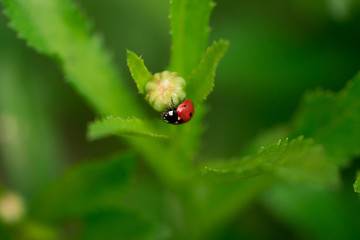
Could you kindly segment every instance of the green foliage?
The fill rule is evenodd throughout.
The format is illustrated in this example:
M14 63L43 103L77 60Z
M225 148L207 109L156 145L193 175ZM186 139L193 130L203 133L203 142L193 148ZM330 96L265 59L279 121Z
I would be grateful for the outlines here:
M92 104L99 115L112 115L90 123L87 137L92 140L104 138L113 135L123 137L125 141L147 165L139 168L130 195L127 190L133 171L133 157L127 155L117 156L101 161L93 161L80 164L71 169L56 181L48 185L30 205L28 218L36 223L32 234L34 239L39 238L38 229L46 230L45 224L51 222L50 234L57 235L64 223L75 223L80 239L114 239L212 239L215 232L233 218L240 215L262 193L285 180L296 184L294 188L276 192L266 200L272 210L288 223L313 231L316 238L337 239L344 236L350 239L359 227L352 219L357 219L351 208L357 202L348 202L335 193L324 193L323 187L339 186L338 164L348 164L351 158L359 153L359 131L357 126L360 121L360 74L355 78L354 82L338 94L319 91L308 96L290 128L279 128L259 138L252 146L278 139L285 139L262 148L256 153L242 158L238 151L233 161L207 162L201 176L192 163L199 158L208 161L202 154L210 148L205 143L203 151L199 151L205 126L204 117L208 109L203 102L213 89L216 67L227 50L229 42L222 40L213 43L207 51L210 14L214 5L210 0L172 0L170 10L172 45L171 50L170 71L177 73L187 81L187 95L195 104L195 117L187 124L175 126L151 120L132 98L137 94L130 94L107 53L99 36L91 34L90 24L71 0L0 0L7 7L5 12L11 21L10 26L36 50L58 60L64 70L64 74L79 93ZM128 66L140 93L144 93L146 84L152 77L142 58L128 50L127 55ZM10 102L12 95L23 95L20 113L32 99L25 85L9 93L1 84L0 97L6 95L0 102ZM52 131L34 140L43 148L56 148L57 144L51 140ZM32 110L24 115L24 126L30 118L32 127L41 128L43 122L33 124L37 119L32 117ZM344 218L346 227L336 229L339 216ZM301 187L310 185L318 193L313 195L308 189L302 192ZM230 139L240 148L241 137L235 136ZM220 134L216 138L216 144L221 145L225 136ZM354 185L355 191L360 192L359 175ZM33 173L54 174L44 168ZM36 159L41 148L36 148L31 159ZM256 86L268 90L264 86L277 85L272 83ZM170 230L157 222L165 222L170 226ZM320 216L313 217L312 206ZM11 162L11 156L19 156L9 154L6 161ZM8 68L0 62L0 70ZM77 150L70 149L71 154L78 154ZM233 90L240 95L242 88ZM48 157L50 163L52 154L43 154ZM286 136L298 138L289 141ZM0 224L0 237L4 229ZM28 171L39 167L35 164ZM149 1L153 7L158 3ZM235 113L234 118L239 117L240 113ZM48 137L49 143L42 144ZM131 202L129 210L126 201ZM41 110L43 119L46 112ZM240 67L235 60L235 68ZM150 206L156 202L157 207ZM147 217L149 213L156 216ZM214 121L211 116L208 122Z
M293 135L302 134L306 137L311 137L317 142L323 144L326 150L332 156L335 163L342 165L348 164L352 157L358 155L360 151L360 130L359 126L360 118L360 73L342 90L336 94L329 91L318 90L306 95L303 103L294 121L292 130Z
M170 8L171 32L172 40L170 70L176 72L185 79L189 77L195 67L197 66L206 50L209 32L208 21L209 23L210 14L214 6L211 0L172 0Z
M0 235L1 239L6 240L10 240L12 239L8 231L7 230L5 225L3 225L0 221Z
M124 136L141 136L150 137L165 138L169 138L169 136L165 135L167 133L162 133L158 130L150 127L151 126L149 123L137 118L131 118L125 119L118 117L109 116L107 117L96 121L90 124L88 131L88 138L91 140L99 139L113 135Z
M200 64L196 68L189 79L189 83L187 89L188 94L188 98L192 99L195 102L199 102L206 99L206 98L210 93L213 89L214 85L214 80L216 68L218 64L226 52L229 44L229 42L224 40L219 40L218 42L214 42L211 47L209 47L204 56Z
M41 240L60 240L59 233L58 235L57 229L50 225L46 224L41 224L34 222L26 222L23 227L23 228L22 232L12 239L25 239L34 240L32 239Z
M357 174L356 180L353 187L354 187L354 191L358 193L360 193L360 171L358 171Z
M108 239L128 240L131 239L137 240L168 239L170 235L169 229L152 219L146 218L130 211L115 210L104 210L90 215L85 219L84 230L82 235L79 239L89 240Z
M295 231L303 239L336 240L340 239L349 240L358 239L360 224L360 210L358 207L359 201L353 193L349 191L342 191L340 194L335 191L323 190L320 191L316 188L309 188L302 186L295 187L283 186L277 186L267 193L264 199L267 207L277 218L282 223L287 227Z
M151 80L152 76L152 75L148 70L144 64L144 62L142 58L137 56L134 52L128 50L127 53L127 63L132 76L135 82L140 93L144 94L146 83Z
M61 163L66 157L64 145L61 141L60 135L61 131L57 125L55 112L59 112L49 102L56 101L56 97L52 92L57 88L57 84L48 79L54 76L46 69L39 71L32 66L29 62L34 61L29 55L30 49L18 49L22 42L15 45L6 44L2 45L0 61L0 155L1 169L6 169L7 174L10 187L16 189L26 198L30 198L48 182L52 180L58 175L61 170ZM0 41L7 36L0 31ZM1 30L6 26L0 26Z
M275 183L266 175L252 178L244 179L240 181L223 181L224 176L222 176L219 182L213 181L209 181L209 178L203 178L203 182L198 186L199 190L202 194L193 194L192 207L189 211L190 214L189 219L189 224L193 231L195 236L202 236L203 239L212 239L214 232L225 225L228 220L236 217L248 207L254 199L270 185Z
M171 48L170 65L169 70L177 73L187 81L187 83L191 84L190 76L199 64L204 68L204 71L213 69L211 59L203 64L201 64L201 60L206 52L208 41L209 28L208 24L211 12L215 4L209 0L170 0L170 15L172 44ZM202 121L207 109L201 104L195 103L195 117L188 123L184 126L172 131L172 135L177 136L177 141L173 148L176 152L176 157L186 164L186 166L192 165L192 160L200 146L200 140L204 125ZM202 75L201 79L192 80L195 84L191 87L186 89L188 98L193 97L200 99L205 96L200 96L201 92L198 93L195 88L200 85L201 80L206 83L213 80L205 79ZM215 50L214 57L221 54L221 49L224 43L219 44L219 54ZM208 88L204 90L205 95ZM211 75L211 71L206 73Z
M94 107L100 114L116 114L122 116L134 115L138 116L142 115L132 96L121 82L120 76L117 71L111 63L111 59L104 49L102 41L99 36L90 35L90 28L88 23L83 15L71 0L57 0L53 1L41 0L2 0L6 8L5 13L11 20L10 26L16 30L28 43L31 46L40 52L56 58L60 59L64 72L66 77L79 93L85 97Z
M111 114L122 117L133 116L142 116L143 112L134 101L133 97L121 83L119 74L111 63L108 55L104 49L99 38L90 34L89 25L72 1L68 0L62 1L58 0L49 2L44 0L33 0L29 1L21 0L12 1L4 0L3 2L6 8L6 14L12 21L11 26L33 47L43 53L60 58L63 68L65 74L74 87L93 105L97 112L103 115ZM167 151L163 145L155 143L151 143L151 149L144 148L142 140L129 140L129 143L145 157L145 159L160 176L167 178L166 181L171 182L180 175L181 163L169 162L166 157L160 158L151 153L155 148L160 152L166 153ZM162 162L166 162L163 167L155 166L154 161L157 165ZM48 22L52 22L52 27L48 27ZM180 161L179 159L173 159L172 161ZM167 169L164 172L160 173L163 169Z
M112 157L103 161L90 161L82 163L67 172L59 179L50 185L41 193L31 208L31 215L37 219L48 221L54 221L65 220L69 218L80 217L101 209L108 208L118 208L120 205L120 201L124 194L133 170L133 157L126 155L121 155Z
M311 183L319 185L333 185L338 183L338 175L337 168L330 161L324 150L321 146L317 145L310 139L306 139L299 137L291 141L285 140L279 140L278 142L266 147L262 147L258 153L254 155L235 160L209 164L205 168L204 174L218 176L222 178L227 177L238 179L243 179L265 174L273 174L278 177L292 182Z

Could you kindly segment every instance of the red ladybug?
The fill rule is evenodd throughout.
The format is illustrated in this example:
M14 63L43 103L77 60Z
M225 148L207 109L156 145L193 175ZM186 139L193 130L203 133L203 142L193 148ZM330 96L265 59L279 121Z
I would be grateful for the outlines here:
M177 125L180 124L185 123L191 120L194 114L194 107L191 101L192 100L188 100L184 101L176 107L175 106L175 105L172 100L172 105L176 108L171 107L167 107L166 111L162 112L163 119L168 123Z

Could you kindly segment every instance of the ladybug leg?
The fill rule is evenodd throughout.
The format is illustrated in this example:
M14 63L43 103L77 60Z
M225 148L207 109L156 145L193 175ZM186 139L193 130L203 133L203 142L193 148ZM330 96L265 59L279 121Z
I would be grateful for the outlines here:
M170 111L176 109L170 105L172 104L170 102L169 105L166 110L169 112Z
M175 110L176 108L176 106L173 101L173 98L171 96L171 103L173 107L172 109L171 107L171 110Z

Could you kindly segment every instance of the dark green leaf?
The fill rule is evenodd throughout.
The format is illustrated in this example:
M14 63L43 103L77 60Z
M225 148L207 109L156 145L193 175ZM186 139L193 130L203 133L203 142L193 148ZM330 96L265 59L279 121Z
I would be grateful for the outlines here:
M134 52L128 50L127 53L127 63L132 76L135 82L140 93L144 94L145 87L147 82L152 79L152 75L148 70L144 64L144 62L142 58L137 56Z
M134 213L135 212L120 210L113 210L109 211L101 211L90 215L85 219L85 223L82 235L79 239L90 240L96 240L100 239L113 240L137 240L168 239L170 234L169 229L153 220L144 217Z
M138 116L142 115L142 111L138 106L125 86L121 84L122 80L111 62L111 58L104 48L103 43L100 37L90 34L90 25L87 20L72 0L0 0L4 3L5 9L5 13L11 20L10 26L16 30L21 38L25 39L29 45L42 53L60 60L66 77L79 93L83 95L94 107L100 114L114 114L122 116L134 115Z
M150 128L150 125L146 122L140 119L136 118L131 118L125 119L117 117L110 116L96 121L90 124L88 131L88 138L92 140L98 139L106 137L113 135L124 136L142 136L164 138L168 138L166 134L159 133L155 130Z
M205 168L204 174L218 176L221 178L227 177L232 178L238 178L242 179L265 174L272 174L283 179L293 182L313 183L323 185L332 185L338 183L338 172L336 166L330 162L329 158L325 153L322 147L314 143L311 139L304 139L300 137L289 142L287 139L283 141L279 140L278 142L266 147L262 147L257 154L236 160L216 163L210 163Z
M329 154L334 157L333 160L338 164L347 164L352 157L358 155L360 151L360 130L359 126L360 122L360 73L345 88L336 94L329 91L318 90L305 96L305 98L301 107L295 119L293 126L294 135L302 134L306 137L314 138L318 142L323 144Z
M48 221L57 220L61 220L81 216L105 207L118 207L123 196L129 181L130 176L133 168L133 157L124 155L122 156L115 156L109 159L102 161L90 161L82 163L66 172L62 177L47 187L40 195L31 209L31 214L37 218Z
M200 61L207 47L209 30L208 24L211 12L214 6L211 0L172 0L170 8L171 31L172 39L170 70L176 72L186 80Z
M212 46L208 49L201 62L194 71L189 80L187 91L187 96L195 102L198 102L206 99L206 98L210 93L213 89L214 85L214 80L216 68L219 62L224 55L229 45L229 42L224 40L219 40L218 42L214 42Z

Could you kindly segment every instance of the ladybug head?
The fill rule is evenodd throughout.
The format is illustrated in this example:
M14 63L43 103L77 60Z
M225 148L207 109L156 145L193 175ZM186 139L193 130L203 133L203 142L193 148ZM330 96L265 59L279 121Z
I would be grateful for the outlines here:
M181 119L179 119L176 109L174 109L168 108L166 111L162 112L162 116L165 121L171 124L180 124L184 121Z

